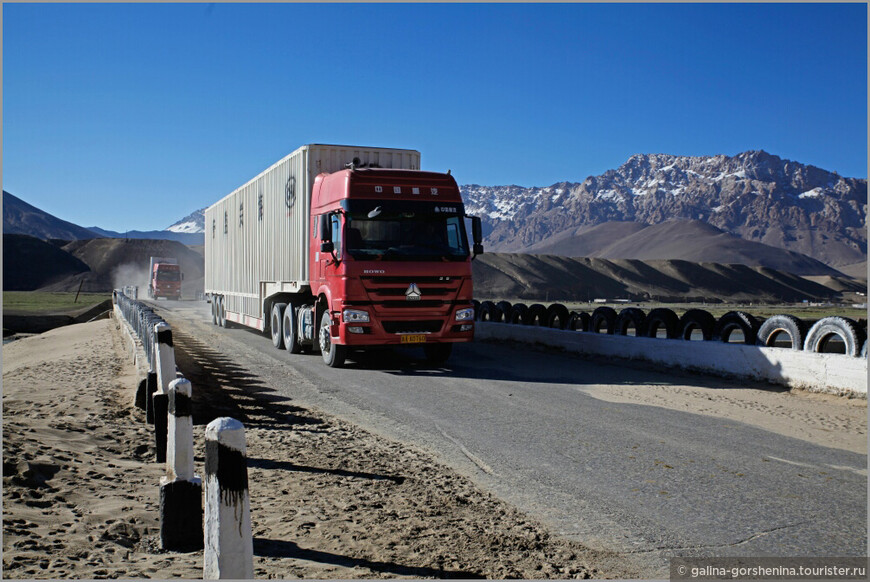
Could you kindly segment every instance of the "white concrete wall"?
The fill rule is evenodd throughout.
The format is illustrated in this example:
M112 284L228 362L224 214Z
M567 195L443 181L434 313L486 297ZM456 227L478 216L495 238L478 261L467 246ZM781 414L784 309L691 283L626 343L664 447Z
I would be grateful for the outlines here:
M483 322L476 322L475 338L479 340L500 339L542 344L577 353L640 360L713 374L761 380L813 391L863 397L867 396L868 359L837 354L822 354L786 349L698 341L674 340L566 331L542 327Z

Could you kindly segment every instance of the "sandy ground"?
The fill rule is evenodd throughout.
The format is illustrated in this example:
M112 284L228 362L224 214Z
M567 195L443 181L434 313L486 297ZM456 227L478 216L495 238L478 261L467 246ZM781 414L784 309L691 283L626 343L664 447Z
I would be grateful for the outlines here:
M592 551L583 545L550 536L541 526L435 462L423 452L377 437L338 419L270 399L268 386L242 393L201 394L195 401L199 422L233 409L245 415L254 543L254 567L257 578L308 578L331 579L403 577L456 578L637 578L618 555ZM113 319L60 328L3 346L3 577L35 579L92 578L202 578L202 552L178 553L159 549L158 485L164 467L154 461L153 435L142 411L132 405L138 377ZM195 425L197 475L203 475L204 424Z

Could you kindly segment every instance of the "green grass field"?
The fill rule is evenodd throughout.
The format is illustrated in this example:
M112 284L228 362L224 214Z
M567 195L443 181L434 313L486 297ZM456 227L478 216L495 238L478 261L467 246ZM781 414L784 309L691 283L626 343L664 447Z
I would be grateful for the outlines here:
M3 291L3 312L28 313L39 314L77 311L97 304L112 297L112 293L80 293L76 302L76 293L66 292L5 291Z

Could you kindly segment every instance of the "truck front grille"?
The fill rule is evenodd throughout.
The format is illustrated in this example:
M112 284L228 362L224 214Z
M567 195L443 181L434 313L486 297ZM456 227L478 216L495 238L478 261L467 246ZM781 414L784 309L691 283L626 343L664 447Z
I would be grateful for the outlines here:
M440 331L443 325L443 321L439 320L425 320L421 321L382 321L383 329L388 333L393 333L397 334L406 333L436 333Z

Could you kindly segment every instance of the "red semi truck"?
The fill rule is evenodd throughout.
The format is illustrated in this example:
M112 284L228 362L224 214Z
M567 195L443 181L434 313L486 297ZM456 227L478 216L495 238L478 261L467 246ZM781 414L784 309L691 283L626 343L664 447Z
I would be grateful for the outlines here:
M177 300L181 299L181 283L183 276L177 261L175 258L155 257L151 256L150 260L148 294L150 298L156 299L160 297L164 297Z
M328 366L342 366L350 350L393 345L420 345L431 362L446 362L454 343L473 340L474 318L471 259L482 252L480 218L466 216L458 185L450 174L421 171L417 151L313 144L304 145L205 211L205 292L211 303L213 323L225 326L231 321L269 333L275 346L295 353L318 349ZM471 219L474 244L469 250L465 218Z

